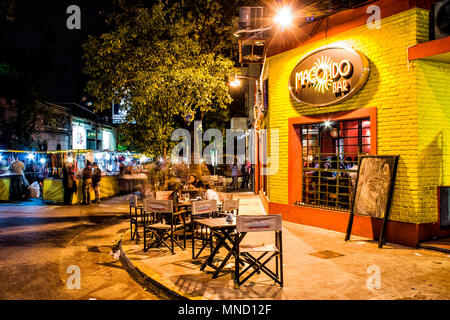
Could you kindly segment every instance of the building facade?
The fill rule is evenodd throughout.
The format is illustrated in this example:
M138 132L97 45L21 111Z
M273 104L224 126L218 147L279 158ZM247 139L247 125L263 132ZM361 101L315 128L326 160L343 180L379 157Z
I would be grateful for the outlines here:
M262 74L268 100L268 111L259 119L258 128L267 129L267 149L272 161L273 171L267 176L259 174L257 188L266 191L261 193L269 213L282 213L284 220L345 232L351 207L351 191L342 192L343 197L335 196L340 187L334 187L334 191L324 190L331 187L325 183L312 186L310 174L314 171L325 172L328 165L347 178L348 190L352 189L352 165L356 164L360 155L400 155L387 235L389 241L414 247L421 241L450 235L450 230L443 223L440 208L440 188L450 185L450 80L449 37L432 41L429 36L430 10L434 1L381 0L370 3L380 8L381 19L378 26L369 23L368 5L330 15L315 26L310 24L295 30L300 34L308 34L294 45L277 47L268 53ZM336 97L349 96L333 103L304 103L292 94L292 78L297 74L299 86L315 87L327 76L319 73L320 65L316 65L314 77L298 69L300 62L316 53L326 58L332 47L358 53L368 64L368 77L357 91L352 91L356 87L346 75L355 66L342 62L347 58L330 55L330 72L335 72L342 82L326 78L330 82L312 93L303 100L317 101L317 96L330 89ZM353 234L371 238L379 238L382 219L358 215L354 220ZM279 138L279 144L270 143L275 130ZM314 65L309 65L310 72Z

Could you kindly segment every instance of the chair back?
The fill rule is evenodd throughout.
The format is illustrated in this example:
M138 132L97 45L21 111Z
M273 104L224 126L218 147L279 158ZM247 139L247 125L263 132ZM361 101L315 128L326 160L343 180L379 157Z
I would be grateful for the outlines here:
M129 203L130 207L136 207L138 203L138 200L136 195L131 195L129 198Z
M175 191L156 191L156 200L170 200L170 198L174 192Z
M237 210L239 210L239 199L235 200L223 200L223 205L222 210L225 212Z
M144 191L145 199L155 199L156 197L156 192L154 191L150 191L152 190L148 189Z
M223 202L225 200L233 200L233 195L232 193L228 193L218 192L218 195L219 201Z
M173 201L171 200L158 200L148 199L144 201L144 212L149 212L168 213L173 213Z
M282 219L281 215L241 215L236 217L236 229L238 233L245 232L258 232L275 231L277 232L282 230Z
M196 201L192 203L192 215L203 214L211 213L216 212L218 211L217 206L217 201L215 200L205 200L203 201Z

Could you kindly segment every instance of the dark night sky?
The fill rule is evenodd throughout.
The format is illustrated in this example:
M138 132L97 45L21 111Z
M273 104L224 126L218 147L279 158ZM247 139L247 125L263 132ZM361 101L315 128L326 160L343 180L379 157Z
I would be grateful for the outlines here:
M79 102L85 85L85 77L81 74L82 62L82 44L86 41L89 34L98 35L108 30L105 21L106 13L112 10L112 0L54 0L26 1L16 0L18 4L15 16L15 21L6 25L0 41L0 48L23 49L31 52L40 50L42 40L49 37L45 34L52 34L51 50L54 66L49 80L48 89L46 93L48 101L57 102ZM81 10L81 30L69 30L65 24L70 14L66 13L67 7L71 5L78 5Z

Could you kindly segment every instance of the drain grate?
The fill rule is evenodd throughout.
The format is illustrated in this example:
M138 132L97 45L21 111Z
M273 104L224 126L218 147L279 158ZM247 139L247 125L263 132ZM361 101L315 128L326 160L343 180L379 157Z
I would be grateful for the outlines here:
M324 250L326 251L321 251L309 254L311 255L322 259L327 259L339 257L344 255L340 253L328 250Z

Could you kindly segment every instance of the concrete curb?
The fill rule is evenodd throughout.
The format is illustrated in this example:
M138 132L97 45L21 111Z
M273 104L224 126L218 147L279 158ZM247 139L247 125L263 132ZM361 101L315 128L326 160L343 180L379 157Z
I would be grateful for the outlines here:
M132 260L127 256L122 244L122 240L119 240L118 247L120 250L120 259L122 264L133 279L134 280L143 287L165 300L203 300L203 297L197 297L191 296L187 293L180 290L171 283L163 278L163 276L158 272L145 266L142 266L138 264L133 264ZM130 236L128 231L123 237L127 235Z

